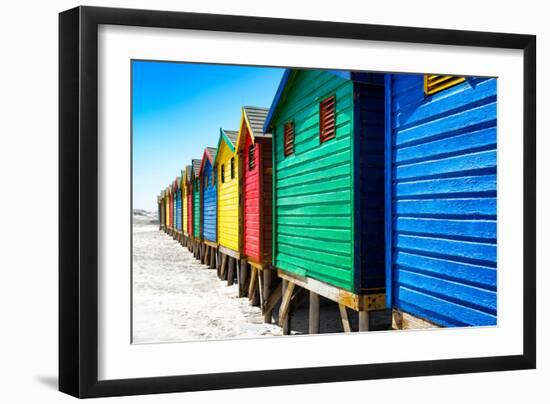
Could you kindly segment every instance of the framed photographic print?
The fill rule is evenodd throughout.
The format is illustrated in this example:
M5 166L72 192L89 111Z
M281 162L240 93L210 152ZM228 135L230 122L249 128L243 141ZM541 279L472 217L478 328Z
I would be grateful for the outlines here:
M157 11L80 7L60 13L60 262L59 389L77 398L479 372L535 368L535 301L535 36L525 35Z

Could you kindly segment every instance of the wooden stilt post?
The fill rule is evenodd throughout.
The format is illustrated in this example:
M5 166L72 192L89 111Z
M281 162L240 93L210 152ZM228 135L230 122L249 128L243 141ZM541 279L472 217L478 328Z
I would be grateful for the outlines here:
M236 259L231 257L229 260L229 263L227 279L227 285L229 286L233 285L234 281L235 269L236 263Z
M263 271L263 293L264 293L262 306L264 318L264 323L272 323L272 310L265 310L267 302L271 294L271 285L272 271L269 269Z
M216 258L216 252L214 248L212 248L210 254L209 268L213 269L216 268L215 262Z
M247 276L247 268L248 264L246 260L247 259L242 258L241 261L239 269L239 289L238 296L241 297L245 297L247 292L246 286Z
M281 306L279 310L279 325L283 327L283 335L289 335L291 330L290 317L290 304L292 295L294 290L295 284L287 280L283 280L283 296Z
M248 289L248 297L251 305L252 304L254 303L256 290L257 276L256 271L257 273L257 269L255 266L251 266L251 270L250 281Z
M220 279L225 280L226 278L226 274L227 262L228 256L224 254L223 254L221 262L220 275Z
M263 270L259 269L256 271L257 277L257 288L258 292L255 297L253 304L254 306L258 306L262 308L264 300L263 293L263 289L262 274Z
M400 330L403 329L403 314L400 310L393 309L392 314L392 329L396 330Z
M339 308L343 327L344 332L348 333L352 331L351 328L348 315L346 306L342 304L339 304Z
M363 311L359 311L359 331L368 331L369 329L369 312L364 310Z
M236 260L236 274L238 289L238 296L240 293L240 289L241 281L240 276L241 278L241 267L242 259L240 260Z
M318 294L310 291L309 296L309 334L318 334L320 331L320 298Z

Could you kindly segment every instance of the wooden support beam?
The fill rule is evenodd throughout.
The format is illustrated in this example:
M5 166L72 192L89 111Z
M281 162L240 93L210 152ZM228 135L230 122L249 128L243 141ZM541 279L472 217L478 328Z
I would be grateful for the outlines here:
M219 250L224 254L232 257L238 259L240 259L240 254L237 252L227 248L221 245L218 246Z
M263 294L263 288L262 273L261 269L256 271L257 275L258 294L259 300L259 306L262 307L263 307L263 303L264 299Z
M247 281L247 263L245 259L244 258L240 260L239 275L239 289L238 296L241 297L245 297L247 293L246 283Z
M290 332L290 323L286 324L289 318L290 304L295 285L295 283L284 280L283 283L283 294L281 306L279 310L279 325L283 327L283 334L288 335Z
M236 263L236 259L232 258L229 259L229 264L227 280L227 284L228 286L232 286L234 282L235 270Z
M207 250L206 246L202 245L201 246L201 250L203 251L201 259L201 264L206 264L206 258Z
M241 281L240 279L241 275L241 269L240 271L241 264L241 260L238 260L236 263L236 274L238 289L240 289ZM239 295L239 292L238 293Z
M351 327L348 315L346 306L342 304L339 304L339 308L343 327L344 332L347 333L352 332Z
M264 323L272 323L272 310L266 311L265 307L269 298L271 294L271 286L272 270L263 270L263 300L261 306L263 312L264 318Z
M365 294L356 294L312 278L300 277L278 269L278 276L284 280L294 283L298 286L318 294L339 304L342 304L356 311L369 310L376 310L386 308L385 293Z
M369 312L365 310L361 311L359 311L359 331L368 331L369 329Z
M314 292L310 291L309 294L309 334L318 334L320 331L320 296Z
M266 300L264 305L263 310L264 315L267 315L267 313L272 313L273 309L277 302L281 299L282 293L282 282L277 285L277 286L270 294L268 298Z
M251 267L250 284L249 282L248 292L248 296L251 303L251 305L254 301L256 291L257 275L257 268L253 267Z
M216 267L216 250L213 248L211 248L210 258L209 263L209 268L211 269L215 269Z
M224 254L223 253L222 258L220 272L220 279L225 280L226 278L226 272L228 256L227 256Z

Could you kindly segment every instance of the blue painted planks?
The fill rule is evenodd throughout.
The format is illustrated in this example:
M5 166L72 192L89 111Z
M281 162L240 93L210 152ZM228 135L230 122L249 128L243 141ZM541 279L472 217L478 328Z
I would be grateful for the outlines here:
M459 238L464 240L471 239L481 239L496 240L497 223L493 220L473 219L440 219L416 217L397 217L395 221L395 227L398 232L403 233L412 233L451 238Z
M437 178L425 180L416 180L404 182L397 182L392 191L396 197L402 199L416 197L424 199L430 198L440 194L453 195L457 197L461 197L475 193L481 193L492 196L496 196L496 174L481 175L446 178Z
M402 310L444 326L496 325L497 291L497 198L496 79L468 78L465 82L430 96L424 96L422 75L393 75L391 82L391 160L391 249L393 288L393 305Z
M490 104L478 106L472 109L458 112L453 114L441 117L431 121L424 122L418 125L402 128L394 126L395 146L401 146L407 144L425 142L430 140L430 138L447 136L455 133L457 134L483 127L495 126L496 120L496 102L488 103Z
M205 159L202 177L203 185L202 189L203 193L203 213L202 217L203 223L203 238L212 242L217 242L217 198L216 181L212 181L213 170L209 158Z
M438 297L432 294L415 290L402 286L396 289L396 300L400 301L400 309L422 318L428 319L442 326L485 326L496 325L496 316L485 311L476 309L467 305L453 302L447 299Z
M496 126L478 130L470 131L463 134L430 142L397 149L394 154L396 163L402 163L420 161L429 158L437 158L455 155L470 151L480 151L484 149L494 149L496 146Z
M494 196L489 198L457 198L447 199L443 198L435 199L413 200L394 200L393 212L399 215L430 216L437 217L447 216L460 217L476 216L493 217L496 213L496 204L497 202Z
M431 275L443 279L455 280L464 284L468 284L482 287L488 290L495 290L496 280L496 268L476 264L456 262L443 258L430 257L400 250L395 253L394 257L394 264L400 268L408 268L417 272Z

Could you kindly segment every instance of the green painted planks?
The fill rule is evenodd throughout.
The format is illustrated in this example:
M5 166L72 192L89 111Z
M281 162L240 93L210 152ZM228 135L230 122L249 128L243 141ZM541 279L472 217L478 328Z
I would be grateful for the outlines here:
M274 132L274 176L275 232L274 236L275 252L274 263L278 268L303 276L308 276L350 290L354 290L353 263L353 228L352 223L353 201L352 156L353 112L353 83L326 72L305 70L294 72L272 121ZM319 137L319 102L331 95L336 95L336 137L320 145ZM283 151L283 125L289 121L294 121L294 154L285 157Z

